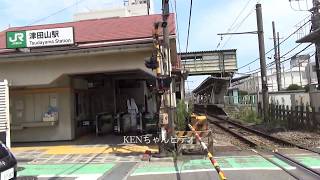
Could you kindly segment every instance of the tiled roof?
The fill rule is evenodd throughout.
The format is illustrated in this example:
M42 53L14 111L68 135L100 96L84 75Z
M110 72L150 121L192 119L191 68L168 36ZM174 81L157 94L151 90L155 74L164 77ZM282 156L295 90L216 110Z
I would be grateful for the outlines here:
M5 35L7 31L30 30L45 29L67 27L74 27L75 38L75 42L79 44L85 43L100 42L106 42L127 40L131 40L152 37L153 27L154 23L162 20L162 15L147 15L145 16L139 16L116 18L109 18L86 20L54 24L38 25L33 26L17 27L13 27L6 30L0 33L0 50L6 48L6 39ZM175 26L174 15L170 14L168 22L169 30L170 34L173 35L175 34Z

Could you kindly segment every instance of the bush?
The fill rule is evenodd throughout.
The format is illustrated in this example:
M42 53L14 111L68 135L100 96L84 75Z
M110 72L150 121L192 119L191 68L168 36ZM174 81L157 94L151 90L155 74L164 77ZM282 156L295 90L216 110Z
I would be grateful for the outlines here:
M250 123L254 123L258 124L262 122L263 121L259 118L257 113L256 112L256 111L248 109L244 109L242 110L238 113L238 114L237 118L244 122Z
M290 84L292 85L288 86L287 90L289 91L300 90L304 90L304 88L303 87L296 84Z
M178 100L177 109L177 117L175 125L176 123L176 130L183 130L181 131L185 130L188 116L189 116L189 112L187 111L187 107L184 101L180 100L179 102Z

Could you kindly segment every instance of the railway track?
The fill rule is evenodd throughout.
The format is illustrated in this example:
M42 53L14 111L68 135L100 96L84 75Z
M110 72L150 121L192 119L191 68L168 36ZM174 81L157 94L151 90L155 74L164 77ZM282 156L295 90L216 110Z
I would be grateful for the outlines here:
M210 115L208 117L209 122L219 127L229 133L233 135L237 138L251 146L253 152L262 157L271 163L277 166L287 173L295 179L299 180L306 179L320 179L320 172L308 167L292 158L285 155L276 151L279 148L290 147L294 147L307 150L315 153L320 154L319 152L313 150L281 139L277 138L256 130L249 128L240 124L224 118L218 116ZM285 162L290 165L296 169L295 171L290 171L271 159L263 155L256 150L261 149L266 150L272 155Z
M297 148L306 150L317 154L320 154L320 152L303 146L301 145L295 144L285 140L278 138L257 130L241 125L241 124L228 119L228 117L218 116L209 113L208 119L210 123L211 123L221 128L227 132L233 135L237 138L241 140L249 145L254 148L271 150L271 151L279 148L290 147L295 147Z
M298 144L295 144L285 140L278 138L257 130L244 126L241 124L231 120L225 115L216 115L205 110L205 114L207 114L208 121L228 133L232 135L241 141L247 144L252 148L251 150L271 163L277 166L287 173L295 179L301 180L306 179L316 179L316 180L320 179L320 172L313 169L307 166L288 156L278 152L278 149L283 148L297 148L306 150L313 153L320 154L320 152L303 146ZM276 162L257 151L259 150L267 150L268 154L273 156L285 162L296 169L293 171L285 168ZM204 112L199 111L203 114Z

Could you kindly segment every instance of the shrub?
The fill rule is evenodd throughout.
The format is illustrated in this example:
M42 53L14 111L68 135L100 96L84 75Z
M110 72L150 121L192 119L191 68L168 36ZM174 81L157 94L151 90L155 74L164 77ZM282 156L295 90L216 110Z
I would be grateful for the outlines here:
M176 124L175 122L176 126L176 130L185 130L186 126L187 119L189 115L189 112L187 111L187 107L184 101L180 100L179 102L178 100L177 109L177 113Z
M288 86L287 89L289 91L300 90L304 90L304 88L303 87L296 84L292 84Z

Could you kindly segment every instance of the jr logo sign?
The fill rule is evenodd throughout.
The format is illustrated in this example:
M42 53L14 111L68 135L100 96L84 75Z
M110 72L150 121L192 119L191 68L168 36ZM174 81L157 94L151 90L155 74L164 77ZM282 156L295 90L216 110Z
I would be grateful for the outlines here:
M23 48L27 47L26 40L26 31L18 31L14 32L7 32L7 41L6 39L7 44L7 48Z

